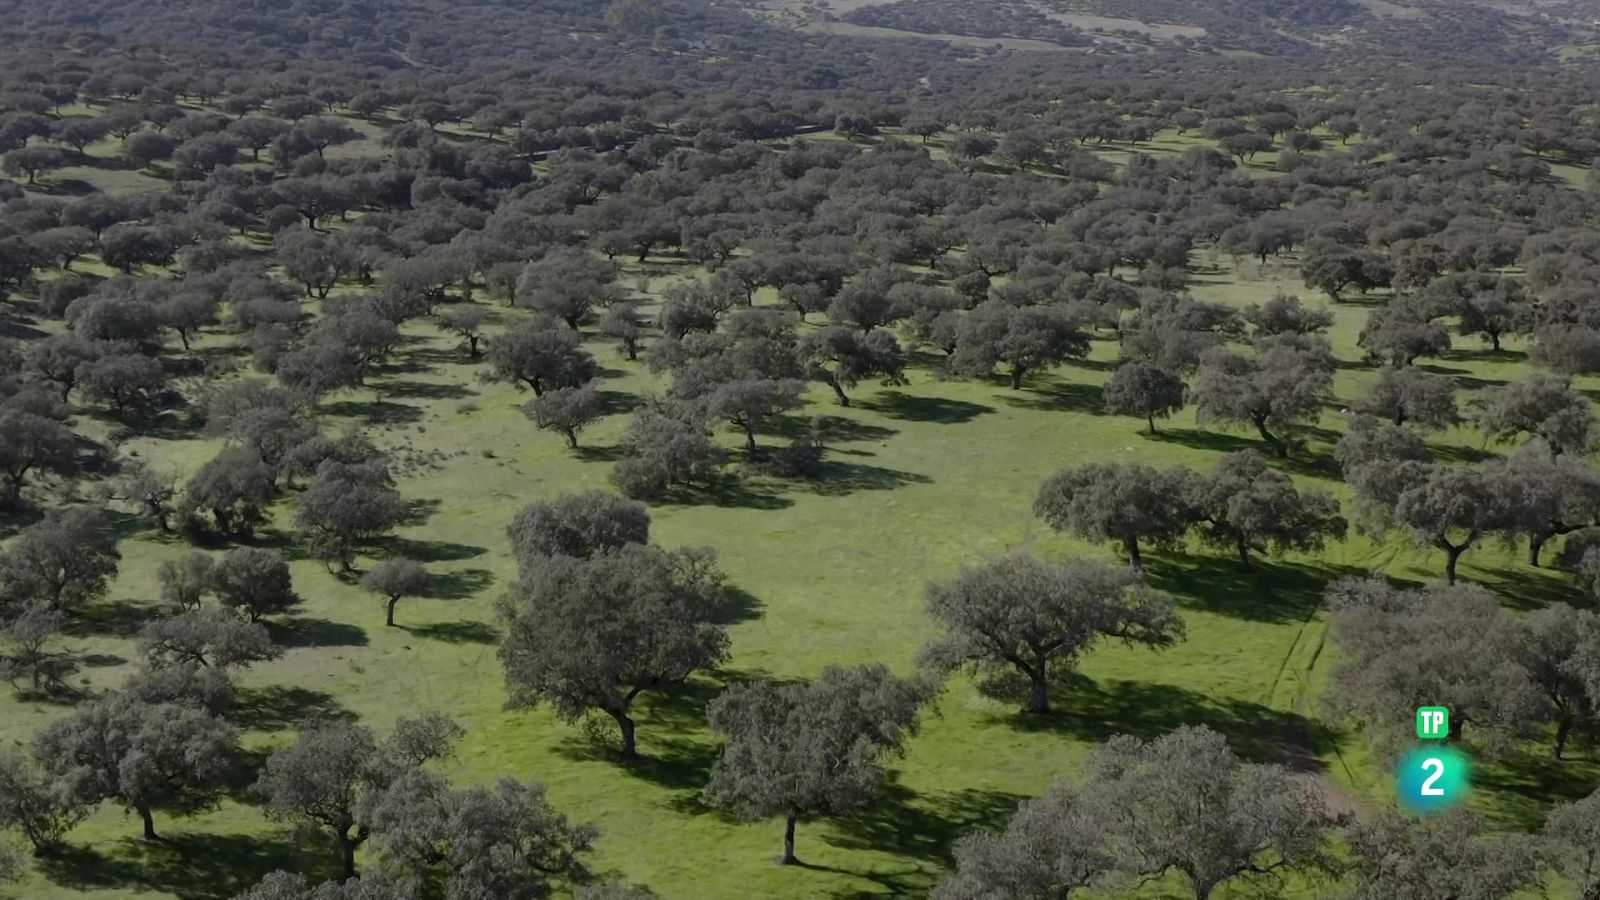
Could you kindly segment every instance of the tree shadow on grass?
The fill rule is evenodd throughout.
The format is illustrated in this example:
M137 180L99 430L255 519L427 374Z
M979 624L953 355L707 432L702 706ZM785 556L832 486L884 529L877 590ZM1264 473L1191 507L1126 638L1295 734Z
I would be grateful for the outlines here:
M465 599L478 595L492 586L495 580L494 573L486 569L478 568L471 568L430 574L426 596L439 599Z
M639 728L639 757L632 760L622 760L614 731L607 741L579 730L559 743L557 754L573 762L597 762L613 765L621 772L654 785L681 793L669 800L668 805L679 811L692 814L702 814L711 810L699 794L709 781L711 769L719 753L717 746L709 741L659 734L649 731L647 723L641 722Z
M427 499L414 499L407 501L402 525L415 527L425 525L428 521L442 506L442 500L429 498Z
M1441 360L1453 362L1495 362L1514 363L1526 361L1527 355L1525 351L1505 350L1496 351L1490 348L1482 348L1473 350L1456 349L1447 351L1440 357Z
M370 401L342 401L322 404L322 410L326 415L359 419L374 424L407 424L419 421L423 418L423 411L415 406L381 400Z
M821 425L824 443L881 442L899 433L897 429L890 428L839 416L824 415L811 418L796 416L784 416L776 418L768 424L765 432L791 440L810 435L813 431L813 423Z
M1301 476L1339 481L1343 474L1335 459L1328 455L1312 455L1303 448L1286 459L1277 457L1270 446L1261 440L1245 438L1234 434L1196 429L1164 429L1153 435L1143 435L1148 439L1216 453L1233 453L1249 450L1262 454L1275 466ZM1290 435L1291 440L1295 436L1333 434L1319 429L1313 430L1304 429Z
M237 691L229 717L243 729L272 732L286 730L309 720L333 720L352 721L357 717L329 693L295 686L271 685L263 687L241 688Z
M815 479L807 482L811 492L824 496L843 496L863 491L892 490L914 484L930 484L934 480L921 474L875 466L834 461L821 462L821 474Z
M77 609L69 618L64 631L72 637L105 636L132 638L148 623L163 617L163 611L156 606L133 601L120 600L97 602Z
M971 402L937 397L919 397L896 391L885 391L875 398L857 402L857 408L879 413L889 418L906 421L954 424L967 422L981 415L996 411L993 407Z
M1311 566L1269 562L1253 557L1251 570L1245 571L1234 557L1185 556L1176 558L1151 557L1146 560L1146 575L1151 585L1175 595L1185 607L1251 621L1281 623L1305 621L1320 606L1327 584L1340 578L1367 575L1366 570L1353 567Z
M972 789L919 793L893 780L875 803L832 821L832 834L822 838L829 844L843 849L888 852L907 858L944 865L950 859L950 848L957 839L975 829L1000 830L1024 797L1013 793ZM893 892L897 897L922 894L930 886L924 881ZM862 873L857 877L874 878L872 873Z
M451 622L434 623L418 626L400 625L401 629L416 637L453 644L475 644L486 645L496 643L500 637L500 632L493 626L487 623L472 620L459 620Z
M1458 388L1470 391L1475 391L1490 388L1502 387L1508 383L1505 379L1482 378L1465 374L1462 370L1447 370L1462 373L1453 379ZM1421 367L1431 370L1439 367Z
M1085 742L1101 743L1121 733L1149 741L1184 725L1205 725L1225 736L1234 751L1245 761L1279 764L1300 772L1320 772L1326 767L1320 758L1334 749L1338 734L1321 722L1296 713L1273 709L1256 703L1225 697L1214 697L1172 685L1120 680L1097 681L1077 674L1068 688L1058 688L1052 699L1057 709L1043 716L1020 712L994 717L1019 730L1053 732Z
M390 536L380 543L391 555L406 558L425 563L434 562L459 561L479 557L489 552L484 547L443 541L422 541L401 537Z
M626 457L627 453L626 448L620 445L597 446L581 445L571 452L577 458L586 462L603 462L614 463Z
M380 389L385 397L403 399L438 400L461 399L478 396L477 392L458 384L415 381L389 381L382 384Z
M1014 407L1034 410L1072 412L1096 415L1106 415L1102 386L1071 382L1059 383L1039 384L1005 395L1006 403Z
M366 631L358 626L336 622L323 618L291 617L278 621L270 621L265 623L274 642L288 648L368 646L369 640Z
M1484 583L1500 596L1503 603L1521 611L1532 611L1559 602L1582 608L1591 608L1595 599L1570 575L1556 570L1541 568L1500 566L1491 568L1472 565L1474 555L1470 553L1462 558L1472 569L1472 574L1482 574ZM1552 548L1545 548L1547 561L1552 554Z
M726 586L721 590L721 595L713 616L718 624L729 625L754 620L760 618L763 604L759 598L747 591L735 586Z
M172 894L181 900L226 900L254 885L271 872L280 869L314 872L316 881L336 876L325 854L313 856L293 840L250 835L174 832L155 844L130 838L113 843L106 852L76 846L37 861L38 868L49 881L64 888L80 891L116 890ZM158 829L164 824L158 817Z
M793 506L793 500L782 496L780 492L769 487L748 483L736 477L724 476L707 486L679 487L674 489L661 499L662 504L684 506L713 506L725 508L741 508L767 510L778 510Z
M687 804L703 810L697 797L709 780L710 771L720 749L706 729L706 708L725 689L722 681L698 676L681 685L644 695L632 710L636 721L639 759L625 760L619 755L620 734L610 718L597 714L578 724L557 750L560 754L575 761L598 761L613 764L625 773L668 789L693 792L694 798L676 797L673 805Z
M1486 448L1455 444L1430 444L1426 447L1438 461L1455 464L1473 464L1500 458L1500 454Z
M1472 773L1474 787L1482 789L1482 796L1493 799L1477 805L1495 827L1522 830L1536 829L1543 823L1552 803L1579 801L1590 794L1600 773L1593 758L1575 758L1570 746L1565 760L1556 762L1550 758L1551 744L1548 740L1517 745L1508 756L1494 757L1484 756L1475 762Z
M629 392L613 390L600 390L599 395L600 407L602 416L609 416L630 414L640 405L641 401L637 395Z

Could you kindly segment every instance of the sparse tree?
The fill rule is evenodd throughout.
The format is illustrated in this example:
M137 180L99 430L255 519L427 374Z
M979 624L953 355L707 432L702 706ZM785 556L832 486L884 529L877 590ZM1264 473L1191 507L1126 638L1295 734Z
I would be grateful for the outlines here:
M532 320L514 326L499 337L491 338L486 356L490 368L485 377L491 380L527 386L539 397L546 389L579 386L593 379L598 373L594 360L582 347L582 336L576 331L562 328L547 320Z
M532 571L549 557L560 556L584 559L631 544L647 544L649 540L650 518L643 504L593 490L527 505L517 514L506 531L522 572Z
M881 330L866 332L839 326L831 326L808 334L799 344L798 353L813 375L832 389L840 405L848 407L851 400L844 390L867 378L878 377L886 384L904 384L904 362L899 344L891 333Z
M1185 726L1149 742L1125 735L1115 736L1096 752L1087 766L1091 789L1103 792L1115 814L1105 825L1107 843L1121 870L1150 879L1172 871L1181 875L1198 900L1208 900L1221 886L1237 880L1277 884L1285 872L1332 871L1335 864L1328 842L1331 819L1315 787L1280 766L1242 763L1221 735L1203 726Z
M1107 413L1141 417L1147 421L1149 435L1156 435L1155 419L1168 417L1183 408L1185 401L1185 382L1180 376L1150 363L1136 360L1122 363L1113 374L1103 390Z
M1556 726L1552 756L1560 761L1573 734L1592 735L1597 724L1595 705L1588 690L1590 684L1600 687L1600 614L1587 610L1578 610L1564 603L1555 603L1530 615L1523 625L1524 635L1520 657L1532 681L1545 701L1547 716Z
M1154 648L1168 647L1183 639L1185 629L1170 598L1146 586L1134 571L1086 559L1047 563L1026 555L1014 555L962 570L953 580L928 586L926 609L946 634L923 650L923 659L941 669L968 668L985 680L986 687L1006 694L1025 694L1024 712L1041 715L1050 712L1051 688L1060 689L1075 671L1079 657L1101 640L1113 639Z
M95 701L46 726L34 739L35 755L75 802L91 806L110 799L141 816L145 840L159 841L152 814L158 809L183 814L203 810L216 802L223 780L232 769L238 752L237 736L225 722L201 708L165 703L146 703L129 696L115 696Z
M120 554L103 512L91 507L66 507L51 511L39 522L24 528L0 555L0 603L40 604L47 608L70 613L103 596L119 570Z
M1600 895L1600 791L1576 801L1556 804L1545 818L1542 848L1546 859L1582 900L1591 900Z
M881 794L887 777L880 760L903 753L907 741L919 731L921 707L932 697L934 686L926 682L899 678L882 665L867 665L849 669L828 667L812 682L783 684L761 683L729 691L712 702L708 715L711 728L727 742L712 769L705 796L713 803L751 821L782 816L785 825L781 865L796 865L795 830L801 819L845 814L868 803Z
M592 381L580 387L565 387L547 391L523 407L523 413L541 429L556 432L565 437L569 449L577 449L579 432L603 416L603 405L597 383Z
M1260 351L1253 360L1223 348L1213 348L1202 356L1198 379L1192 393L1199 423L1243 424L1253 426L1278 457L1287 458L1291 446L1283 432L1295 424L1316 418L1320 414L1323 400L1331 386L1331 355L1279 344Z
M185 610L176 615L149 623L139 633L139 649L150 669L186 664L223 669L241 667L278 658L283 651L272 640L266 629L258 623L243 621L234 611L218 608Z
M526 709L548 702L558 714L572 722L594 711L610 716L621 730L623 759L637 758L633 704L642 692L670 689L698 671L719 664L728 654L728 638L719 620L722 597L721 576L703 551L682 550L671 553L635 542L583 559L558 555L523 575L499 608L508 628L500 652L512 705Z
M181 517L191 519L198 513L209 510L217 531L225 535L249 535L266 520L265 509L272 502L274 491L274 475L255 449L246 447L224 447L216 457L204 464L186 484L179 510Z
M643 333L644 320L634 303L626 301L618 301L611 304L601 318L598 327L599 333L617 341L622 351L630 361L638 359L639 341Z
M302 730L295 742L273 753L266 762L253 790L266 801L267 816L273 820L309 826L332 834L340 856L343 877L356 877L355 853L372 834L369 816L383 801L382 794L397 779L432 760L448 755L463 732L451 719L429 713L416 719L400 719L390 740L381 746L368 728L349 722L320 722ZM422 744L407 738L422 727L436 733L441 739Z
M629 455L613 469L612 479L624 495L636 500L657 499L679 485L709 484L716 476L724 455L702 424L667 414L661 410L646 408L635 413L622 443Z
M1260 306L1253 304L1246 307L1243 313L1243 319L1253 327L1256 335L1299 334L1311 334L1324 331L1333 325L1333 315L1329 310L1306 307L1297 296L1279 294Z
M422 895L416 879L387 873L370 873L362 877L314 885L303 876L279 870L267 875L263 880L243 893L235 896L232 900L420 900Z
M72 430L53 418L23 409L0 407L0 472L4 473L6 481L4 509L15 510L21 505L23 489L32 473L45 470L59 475L70 475L77 470L77 437Z
M1180 469L1161 471L1144 465L1099 463L1061 470L1043 483L1035 501L1034 512L1052 528L1094 542L1120 542L1133 568L1143 568L1141 544L1163 549L1175 545L1192 526L1196 518L1187 501L1188 487L1194 473Z
M423 565L411 559L395 558L379 562L363 576L361 583L363 588L383 598L386 605L386 626L395 627L395 609L401 599L421 595L427 591L430 577Z
M552 880L581 881L587 874L580 858L590 850L598 832L591 826L572 823L549 803L543 785L503 777L493 786L451 790L441 777L417 769L400 776L374 803L370 817L373 839L387 868L424 880L441 876L446 898L515 898L549 896Z
M299 601L293 590L288 563L277 553L266 548L241 547L228 551L214 568L211 580L212 587L222 605L240 611L252 622L258 622L263 616L284 611Z
M337 562L343 571L352 571L357 544L380 537L399 525L406 515L406 507L383 460L349 463L331 459L321 463L300 498L296 521L312 551L327 562Z
M1107 848L1105 811L1097 806L1097 798L1058 782L1045 795L1024 801L1001 833L978 831L962 836L954 846L955 872L939 883L930 895L931 900L1061 900L1102 881L1115 870L1116 861Z
M1341 539L1349 528L1334 497L1320 490L1298 490L1290 477L1270 468L1264 456L1249 450L1225 455L1212 473L1194 481L1189 503L1203 524L1202 538L1212 545L1235 550L1244 569L1251 568L1251 553L1313 552L1322 550L1330 540Z
M1553 454L1587 452L1595 441L1596 419L1591 403L1564 379L1535 373L1524 381L1483 391L1476 405L1475 418L1479 426L1490 438L1504 441L1523 435L1541 438Z
M67 623L66 615L59 610L36 604L28 607L14 618L0 626L0 646L6 649L0 657L0 674L9 680L26 677L31 687L31 696L42 697L61 691L63 678L75 667L70 659L56 647Z
M1352 406L1359 413L1390 421L1396 426L1411 423L1427 429L1451 428L1461 420L1455 400L1456 387L1449 378L1421 373L1414 367L1386 367L1379 371L1378 378L1368 393Z
M1477 815L1462 809L1420 819L1391 808L1358 820L1343 832L1350 859L1346 875L1353 900L1392 900L1401 896L1418 900L1452 900L1511 897L1538 884L1542 875L1538 849L1530 836L1500 831L1487 835Z
M1521 660L1522 634L1494 595L1476 586L1433 586L1416 593L1397 590L1379 578L1337 581L1328 590L1331 634L1342 650L1329 695L1336 711L1358 718L1383 747L1392 748L1408 739L1410 717L1419 705L1444 705L1450 709L1451 738L1459 740L1469 725L1493 743L1521 730L1539 712L1540 696ZM1446 633L1436 626L1442 616L1453 625Z
M63 784L51 778L23 753L10 748L0 749L0 831L16 830L28 841L36 853L49 853L60 849L66 834L86 817L86 810L63 789Z
M1056 307L1017 307L1001 301L987 301L962 318L956 334L956 349L949 362L953 372L975 378L987 378L998 364L1008 370L1012 389L1020 389L1025 375L1050 368L1070 358L1082 357L1089 349L1088 336L1076 327L1064 311Z
M162 560L157 569L157 579L162 601L182 611L190 611L199 609L203 596L212 590L214 568L215 564L210 554L200 551L190 551L177 559Z
M480 354L479 344L483 339L481 328L487 316L486 311L480 306L465 303L448 306L439 313L440 324L447 330L461 337L467 344L469 357L476 360Z

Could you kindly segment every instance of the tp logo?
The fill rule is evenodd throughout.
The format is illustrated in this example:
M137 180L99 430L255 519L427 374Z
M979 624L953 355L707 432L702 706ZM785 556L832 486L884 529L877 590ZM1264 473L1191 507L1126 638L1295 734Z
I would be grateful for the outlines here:
M1420 747L1407 754L1400 762L1396 783L1398 798L1405 807L1415 814L1427 814L1441 812L1454 806L1464 799L1469 789L1469 763L1464 755L1448 747Z
M1449 736L1449 711L1443 707L1421 707L1416 712L1416 733L1418 738L1422 740L1443 740Z

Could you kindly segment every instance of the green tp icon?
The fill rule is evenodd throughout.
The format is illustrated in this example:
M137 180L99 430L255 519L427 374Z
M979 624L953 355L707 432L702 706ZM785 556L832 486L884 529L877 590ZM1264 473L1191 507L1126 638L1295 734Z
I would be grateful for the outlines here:
M1422 740L1442 740L1449 736L1449 713L1447 708L1434 706L1418 708L1416 714L1416 733L1418 738Z

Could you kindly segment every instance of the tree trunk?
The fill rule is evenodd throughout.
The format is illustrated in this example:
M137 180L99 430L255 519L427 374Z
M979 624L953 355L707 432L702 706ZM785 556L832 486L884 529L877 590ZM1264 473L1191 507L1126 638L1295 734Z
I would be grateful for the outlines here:
M848 408L851 404L850 399L843 389L838 379L837 375L830 373L827 379L827 382L835 394L838 402L841 406Z
M1570 716L1564 716L1559 722L1556 734L1556 741L1553 754L1555 760L1562 760L1565 748L1569 738L1572 727L1572 720Z
M621 733L621 754L624 759L632 760L638 758L636 746L636 724L626 713L612 713L613 717L619 726Z
M1242 569L1246 571L1252 571L1252 565L1249 544L1244 536L1240 535L1236 540L1237 551Z
M1042 667L1038 672L1027 672L1030 680L1028 705L1026 711L1031 714L1038 715L1047 715L1050 711L1048 682Z
M1490 336L1492 348L1493 352L1498 353L1502 350L1500 334L1498 333L1491 333Z
M1471 542L1468 542L1458 546L1444 542L1440 543L1447 554L1446 573L1447 583L1453 585L1457 583L1457 567L1460 558L1470 546Z
M1147 413L1148 434L1153 435L1158 434L1157 429L1154 421L1154 417L1153 413Z
M346 830L338 835L338 842L341 854L341 861L343 872L343 879L347 881L357 876L357 870L355 860L357 845Z
M6 496L6 509L10 510L14 510L19 507L21 494L23 486L23 477L13 475L8 477L7 481Z
M1288 449L1283 440L1268 430L1263 420L1255 420L1255 425L1261 438L1271 446L1276 456L1281 459L1288 459Z
M569 449L577 449L579 445L576 430L569 429L563 432Z
M1530 538L1529 553L1529 564L1534 568L1541 568L1541 557L1542 549L1548 539L1548 536L1540 535L1536 535Z
M148 807L141 806L136 809L142 819L143 831L143 838L147 841L159 841L160 837L156 832L151 811Z
M746 440L745 443L745 448L747 455L752 455L756 453L758 448L756 442L754 429L746 425L744 431Z
M386 627L395 627L395 610L400 598L399 596L394 596L389 599L386 608Z
M1022 385L1022 380L1026 370L1025 367L1013 366L1010 372L1010 378L1011 388L1014 390L1020 389Z
M786 817L782 856L778 859L779 865L793 865L799 862L795 854L795 833L798 816L791 814Z
M1125 548L1132 568L1139 571L1143 571L1142 557L1140 551L1136 538L1128 538L1124 540Z

